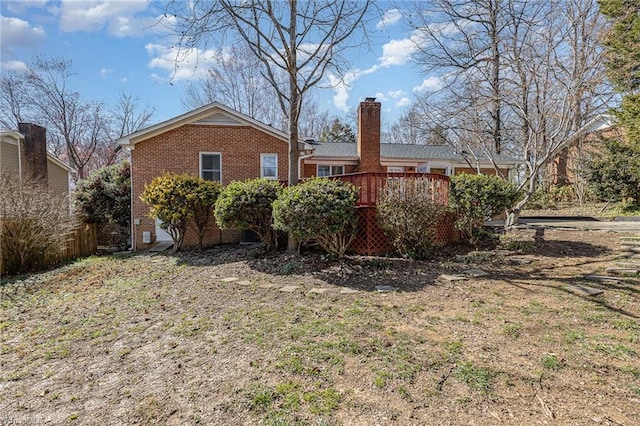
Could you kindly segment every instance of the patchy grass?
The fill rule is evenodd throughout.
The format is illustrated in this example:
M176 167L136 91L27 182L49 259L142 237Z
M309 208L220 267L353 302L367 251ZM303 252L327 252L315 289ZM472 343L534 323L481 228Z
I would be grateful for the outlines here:
M512 236L512 254L524 252L534 260L530 265L512 264L506 252L475 251L454 254L438 262L411 262L404 259L353 257L341 262L322 256L261 255L243 249L227 247L168 256L94 257L41 274L4 280L0 293L0 423L94 424L104 422L150 424L255 424L278 425L490 423L528 424L546 421L562 424L584 424L596 419L627 424L640 423L640 370L636 362L640 349L640 284L633 280L605 288L605 294L596 298L577 297L561 289L576 276L604 268L613 257L618 234L546 231L544 241L533 244L533 234L525 232ZM435 280L440 273L457 273L472 267L490 271L490 277L450 283ZM374 286L392 284L399 292L378 294ZM301 287L294 294L277 291L287 284ZM231 276L251 282L248 286L221 280ZM310 288L328 288L327 293L309 295ZM560 246L567 248L567 257L553 255ZM361 290L354 294L340 294L345 287Z

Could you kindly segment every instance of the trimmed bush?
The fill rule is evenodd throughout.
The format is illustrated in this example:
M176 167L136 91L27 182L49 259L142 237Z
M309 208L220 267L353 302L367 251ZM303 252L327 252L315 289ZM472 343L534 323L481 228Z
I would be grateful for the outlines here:
M101 168L97 170L86 179L79 181L76 188L74 203L83 220L88 223L109 224L117 224L123 232L121 232L119 244L126 245L130 228L131 190L130 167L129 162L123 162L114 165Z
M433 255L437 245L435 240L437 223L447 214L446 206L434 202L430 180L418 178L389 180L380 193L377 203L377 213L379 224L398 252L403 256L414 259L426 259Z
M457 214L456 226L473 245L477 244L485 221L498 214L512 207L516 203L518 195L516 188L512 183L496 176L486 175L480 175L460 174L452 178L449 195L449 202L451 207Z
M215 204L221 192L222 187L220 183L214 181L210 181L195 177L192 178L197 180L197 184L192 192L188 196L188 201L191 208L193 216L190 222L198 237L199 244L199 248L203 248L203 242L207 226L213 217L214 213Z
M54 257L60 253L70 232L74 229L78 222L76 218L70 215L68 198L57 192L48 190L36 182L21 180L13 173L3 173L0 177L0 250L2 269L4 273L13 274L22 273L41 268L48 264L49 256Z
M323 178L311 178L298 185L285 188L281 196L274 202L273 211L274 227L288 233L298 241L302 242L312 240L317 241L323 249L329 253L340 257L344 255L349 245L353 241L357 227L357 218L355 209L358 189L351 184L339 180Z
M143 202L150 206L149 216L161 221L161 228L168 232L172 238L174 252L181 248L187 228L191 223L198 235L200 247L202 247L204 232L211 215L211 211L220 191L220 185L214 182L206 181L193 175L164 173L145 186L145 190L140 197Z
M234 228L244 230L251 230L257 234L268 250L276 248L277 244L277 237L276 232L272 227L272 219L273 203L282 192L282 186L276 181L261 178L251 180L230 182L222 191L215 204L215 220L222 229Z

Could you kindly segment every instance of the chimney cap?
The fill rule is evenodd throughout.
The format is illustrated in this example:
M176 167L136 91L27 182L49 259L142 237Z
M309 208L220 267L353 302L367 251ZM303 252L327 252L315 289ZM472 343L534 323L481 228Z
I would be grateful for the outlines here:
M375 102L376 98L374 97L366 97L365 100L365 102Z

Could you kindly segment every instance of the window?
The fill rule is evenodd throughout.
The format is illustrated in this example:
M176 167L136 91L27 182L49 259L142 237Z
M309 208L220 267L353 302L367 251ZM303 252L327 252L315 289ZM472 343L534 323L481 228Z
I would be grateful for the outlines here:
M277 180L278 176L278 158L277 154L261 154L261 177L272 180Z
M387 172L392 173L400 173L404 172L404 167L393 167L389 166L388 168L387 166Z
M317 168L317 176L322 177L345 174L344 173L344 166L342 165L332 166L334 165L318 165Z
M213 181L222 182L221 175L221 153L212 153L200 152L200 175L203 179Z

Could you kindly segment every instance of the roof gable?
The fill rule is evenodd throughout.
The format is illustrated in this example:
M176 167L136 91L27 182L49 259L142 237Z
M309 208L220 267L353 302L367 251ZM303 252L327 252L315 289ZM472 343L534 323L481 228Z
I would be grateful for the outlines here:
M119 138L116 142L121 145L132 148L138 143L158 135L188 124L197 125L240 126L248 126L288 143L288 138L287 134L217 102L214 102L210 104L165 121Z

